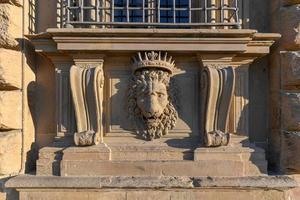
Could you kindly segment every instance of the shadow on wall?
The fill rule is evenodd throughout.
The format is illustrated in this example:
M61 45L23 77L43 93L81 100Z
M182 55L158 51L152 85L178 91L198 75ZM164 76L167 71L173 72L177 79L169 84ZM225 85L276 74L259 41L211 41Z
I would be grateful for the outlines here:
M254 150L251 154L249 161L253 163L252 164L256 166L260 173L264 174L268 174L268 169L267 162L263 156L265 155L265 151L261 148L255 146L254 144L250 143L248 139L244 140L241 143L243 147L246 147Z
M266 143L267 139L267 134L269 130L268 116L269 110L269 86L268 82L269 78L268 72L269 60L268 62L269 57L265 57L255 61L254 63L250 65L249 72L249 98L250 96L249 103L249 124L250 140L257 143Z
M0 179L0 196L2 200L2 198L1 193L5 193L6 194L3 194L7 196L3 198L6 200L18 200L19 198L19 192L15 191L17 190L11 189L7 189L4 187L6 180L7 182L10 178L10 177L8 178L4 178Z
M23 102L28 104L23 109L23 122L24 120L23 127L23 141L22 147L26 152L22 155L22 159L24 164L25 169L24 169L26 173L31 171L35 169L35 164L37 157L37 149L35 141L35 121L36 117L34 109L36 100L35 95L36 81L35 83L36 75L36 61L35 63L36 54L32 45L27 39L23 38L19 38L15 40L17 40L21 51L23 56L22 61L22 78L23 90L26 99L23 99Z

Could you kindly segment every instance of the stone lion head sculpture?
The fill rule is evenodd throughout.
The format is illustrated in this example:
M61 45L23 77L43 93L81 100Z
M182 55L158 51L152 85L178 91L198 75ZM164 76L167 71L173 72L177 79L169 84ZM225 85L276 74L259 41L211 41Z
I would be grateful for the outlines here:
M153 52L144 52L144 54L140 53L135 57L133 59L133 75L130 83L128 109L130 117L135 126L137 134L148 140L152 140L156 138L160 138L164 135L168 134L169 130L175 127L178 116L177 112L173 103L175 100L174 90L172 90L172 83L170 80L174 66L174 62L171 57L167 58L167 53L156 52L152 51Z

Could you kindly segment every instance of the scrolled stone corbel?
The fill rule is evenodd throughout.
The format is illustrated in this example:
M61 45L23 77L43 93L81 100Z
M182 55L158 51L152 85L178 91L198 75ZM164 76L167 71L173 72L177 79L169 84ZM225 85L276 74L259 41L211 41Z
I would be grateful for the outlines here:
M231 100L233 95L234 83L234 76L235 76L233 67L207 66L203 68L201 75L201 104L202 122L202 126L204 145L208 147L227 146L230 140L230 134L228 133L226 128L228 119Z
M87 63L73 65L70 70L70 81L72 94L76 117L77 131L74 135L74 141L77 146L86 146L95 145L99 143L102 139L102 112L103 92L104 80L103 65L103 61L99 63L85 64Z

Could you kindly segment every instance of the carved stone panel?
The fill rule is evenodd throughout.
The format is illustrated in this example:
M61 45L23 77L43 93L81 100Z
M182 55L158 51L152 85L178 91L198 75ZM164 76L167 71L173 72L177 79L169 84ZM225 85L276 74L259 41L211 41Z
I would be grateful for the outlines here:
M249 65L244 65L236 68L235 69L236 74L235 79L235 84L234 95L233 95L231 107L229 119L229 132L231 133L235 133L235 134L248 136L249 134L249 80Z
M106 136L135 136L135 125L128 112L128 96L132 74L132 63L129 58L132 56L125 56L123 57L108 58L105 63L106 85L105 89L106 91L105 109L106 117ZM178 113L178 117L176 120L176 124L173 128L168 130L168 134L164 137L187 137L191 135L199 137L199 94L200 96L198 80L199 82L199 71L200 69L196 59L191 57L189 58L177 57L173 56L176 63L176 67L171 78L173 88L176 101L173 102L176 107L176 112ZM114 61L118 59L118 63Z

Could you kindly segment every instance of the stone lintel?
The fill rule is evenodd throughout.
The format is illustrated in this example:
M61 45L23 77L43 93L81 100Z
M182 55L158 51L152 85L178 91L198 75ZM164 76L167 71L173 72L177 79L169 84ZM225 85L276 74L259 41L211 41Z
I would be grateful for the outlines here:
M5 185L6 188L14 188L18 190L33 189L50 189L48 188L57 189L98 189L113 188L118 189L135 188L153 188L157 189L162 188L172 189L171 188L195 189L199 188L200 189L212 188L217 189L228 188L251 189L266 189L287 190L298 187L298 183L293 179L287 176L264 176L242 177L191 177L183 176L179 177L173 176L143 177L133 176L129 177L123 176L101 177L67 177L20 175L7 181Z

